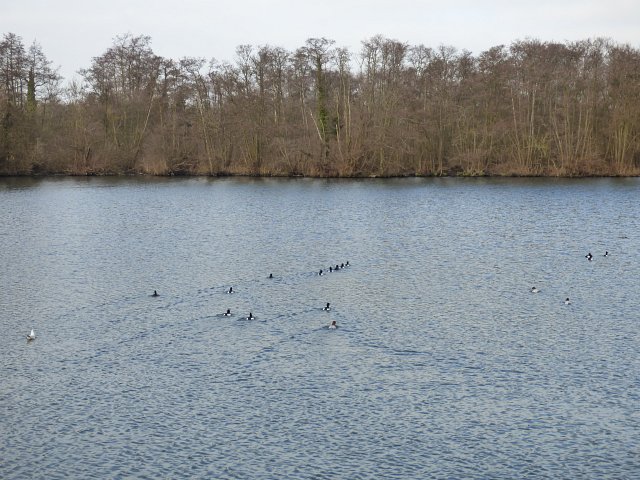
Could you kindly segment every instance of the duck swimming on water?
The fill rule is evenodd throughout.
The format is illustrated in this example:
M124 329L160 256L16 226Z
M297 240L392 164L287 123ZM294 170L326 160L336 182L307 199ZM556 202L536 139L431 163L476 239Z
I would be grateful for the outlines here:
M539 293L540 290L534 286L531 289L531 293Z
M222 315L229 317L227 316L231 316L231 312L230 309L227 309L227 311Z
M330 329L336 329L337 327L337 323L334 319L328 327Z
M323 307L323 310L328 311L330 310L330 304L328 301L325 307Z

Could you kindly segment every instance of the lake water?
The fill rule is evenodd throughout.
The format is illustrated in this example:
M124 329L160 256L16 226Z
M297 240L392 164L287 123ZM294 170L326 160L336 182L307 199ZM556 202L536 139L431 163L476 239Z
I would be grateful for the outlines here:
M122 478L317 479L520 478L640 478L640 179L460 179L344 180L68 178L62 179L0 179L0 479ZM348 261L351 266L319 277L318 272ZM32 327L37 340L25 340ZM326 328L335 319L339 329Z

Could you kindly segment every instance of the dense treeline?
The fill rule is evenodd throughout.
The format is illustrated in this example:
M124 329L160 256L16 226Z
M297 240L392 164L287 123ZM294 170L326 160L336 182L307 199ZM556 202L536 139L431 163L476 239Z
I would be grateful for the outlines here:
M527 40L492 48L476 56L450 47L412 46L379 36L363 41L360 53L354 54L324 38L312 38L294 52L271 46L238 46L235 63L206 62L199 58L165 59L154 54L148 36L123 35L80 73L84 81L62 86L62 80L37 43L26 50L19 35L4 34L0 43L0 173L5 175L57 173L74 174L143 173L155 174L359 176L438 175L637 175L640 171L640 51L603 38L562 44Z

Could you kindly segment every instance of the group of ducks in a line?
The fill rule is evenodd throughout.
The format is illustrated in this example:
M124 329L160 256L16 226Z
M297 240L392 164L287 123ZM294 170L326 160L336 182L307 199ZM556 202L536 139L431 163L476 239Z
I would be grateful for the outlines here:
M530 293L539 293L540 291L537 287L533 286L530 291L532 292ZM593 256L590 252L584 257L588 259L588 261L592 261L593 257ZM571 302L569 297L568 297L564 300L565 305L571 305ZM602 257L607 257L609 256L609 252L607 251L606 250Z
M341 269L349 267L350 265L349 261L345 262L347 263L336 264L335 267L331 266L328 268L329 273L340 270ZM326 272L323 269L320 269L318 275L321 276Z

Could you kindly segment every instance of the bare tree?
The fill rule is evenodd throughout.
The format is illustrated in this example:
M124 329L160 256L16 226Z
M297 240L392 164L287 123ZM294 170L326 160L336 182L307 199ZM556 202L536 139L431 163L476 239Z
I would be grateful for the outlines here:
M326 68L331 59L333 54L330 47L336 42L323 37L321 38L311 38L307 39L303 51L314 73L315 83L316 107L317 117L313 119L321 144L322 169L326 171L329 151L328 143L327 139L330 132L329 117L327 101L327 77Z

